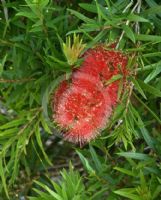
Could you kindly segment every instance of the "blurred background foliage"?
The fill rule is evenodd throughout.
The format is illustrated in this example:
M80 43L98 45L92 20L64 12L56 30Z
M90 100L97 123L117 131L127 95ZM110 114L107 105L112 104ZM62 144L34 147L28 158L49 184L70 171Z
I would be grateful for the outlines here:
M26 199L35 200L81 200L85 199L98 200L123 200L127 199L138 200L161 200L161 194L161 85L161 2L156 0L95 0L91 1L57 0L0 0L0 7L0 199L22 200ZM50 99L50 94L59 82L59 77L64 74L70 76L71 69L62 50L62 45L68 35L72 35L74 33L79 33L87 49L99 43L117 43L116 48L121 50L129 56L129 67L130 71L129 86L112 116L108 126L97 139L86 145L82 148L64 141L51 120Z

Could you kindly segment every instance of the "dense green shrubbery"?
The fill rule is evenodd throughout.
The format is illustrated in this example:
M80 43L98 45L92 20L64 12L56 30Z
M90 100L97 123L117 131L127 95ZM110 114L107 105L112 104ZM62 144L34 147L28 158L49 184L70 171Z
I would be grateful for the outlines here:
M113 1L105 0L85 1L19 0L15 1L1 0L0 7L0 135L0 199L4 199L59 200L81 200L85 199L98 200L106 199L111 200L123 199L142 200L161 200L161 137L160 133L161 115L161 80L160 76L161 68L161 6L153 0L135 1L117 0ZM67 35L71 35L78 32L82 37L87 49L99 43L108 43L117 42L117 47L135 59L129 60L129 67L131 74L129 78L129 86L125 94L110 121L108 126L98 138L82 148L63 141L51 120L50 93L59 82L60 76L65 73L70 76L71 69L63 53L62 45Z

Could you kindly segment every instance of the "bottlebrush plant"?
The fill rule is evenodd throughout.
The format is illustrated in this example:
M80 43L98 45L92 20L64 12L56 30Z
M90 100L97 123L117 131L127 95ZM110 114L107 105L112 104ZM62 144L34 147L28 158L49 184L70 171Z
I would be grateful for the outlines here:
M161 2L156 0L89 0L85 1L63 0L0 0L0 7L0 200L106 200L161 200L161 194L161 110L160 100L161 96L161 13Z
M73 69L72 74L70 80L63 81L58 88L53 96L52 106L53 108L53 118L55 121L63 131L65 136L65 139L73 142L82 144L83 143L88 142L92 139L95 138L106 125L112 113L113 108L115 107L118 101L118 97L119 85L122 84L125 86L126 82L126 77L128 73L127 69L128 59L123 53L107 46L100 44L86 51L82 56L83 61L78 69ZM67 60L71 61L67 63L74 63L71 58L76 62L76 57L78 58L79 53L78 46L83 51L83 44L81 48L81 43L75 38L79 38L74 35L73 42L74 43L71 48L67 46L64 50ZM70 41L72 39L67 39Z

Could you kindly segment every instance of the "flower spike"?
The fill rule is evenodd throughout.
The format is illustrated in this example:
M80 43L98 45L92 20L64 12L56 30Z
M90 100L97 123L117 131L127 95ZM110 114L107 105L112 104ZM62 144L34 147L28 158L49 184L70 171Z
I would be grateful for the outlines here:
M63 51L69 65L74 65L77 61L79 57L84 49L86 45L85 43L84 45L82 39L80 39L79 35L74 34L73 36L73 40L71 36L68 36L66 39L66 43L63 43ZM72 45L72 40L73 42L73 43Z

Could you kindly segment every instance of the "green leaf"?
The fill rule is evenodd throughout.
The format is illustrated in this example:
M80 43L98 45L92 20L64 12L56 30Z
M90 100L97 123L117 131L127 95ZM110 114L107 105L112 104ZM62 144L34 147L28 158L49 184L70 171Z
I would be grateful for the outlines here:
M22 12L19 12L15 15L17 16L21 16L26 17L33 21L35 21L35 20L37 17L34 13L25 11L20 11Z
M161 62L160 61L152 64L150 64L145 66L141 68L140 68L135 69L139 72L145 71L153 69L155 70L157 67L161 65Z
M52 190L46 185L40 182L36 181L35 182L36 184L40 186L45 190L53 197L57 200L63 200L63 199L60 195L56 193Z
M140 127L141 132L146 142L149 146L150 147L153 149L155 149L154 144L153 138L150 136L146 128L144 127Z
M155 69L148 75L144 81L144 83L147 83L154 79L157 75L161 73L161 63L159 63Z
M147 160L152 159L147 155L142 153L128 152L119 152L121 153L117 153L117 155L122 156L126 158L130 158L140 160Z
M139 84L143 89L149 93L154 95L158 97L161 97L161 91L154 87L150 85L145 83L141 80L137 79L139 80L137 80Z
M142 197L141 199L138 195L134 194L131 193L135 192L135 189L131 188L130 188L122 188L124 189L116 190L115 189L114 193L127 198L133 200L142 200Z
M44 156L44 157L48 164L52 166L52 164L47 155L45 152L44 148L43 147L42 140L41 142L40 130L39 123L37 123L35 127L35 133L37 142Z
M154 111L149 108L138 96L133 92L133 94L140 103L149 111L152 115L159 123L160 125L161 123L161 122L160 118L156 115Z
M0 174L2 181L3 186L7 197L9 200L8 188L7 187L5 174L3 164L2 166L2 162L1 151L0 154Z
M87 44L86 49L93 47L96 43L97 45L97 41L98 43L101 39L102 40L103 37L107 34L107 30L103 30L99 32L95 38L93 38L93 40Z
M92 158L99 173L100 172L102 171L102 166L100 161L93 147L90 145L90 152L92 156Z
M144 15L150 15L157 14L161 12L161 5L157 5L152 7L148 9L147 9L141 13Z
M124 168L116 167L113 168L118 171L128 175L131 176L135 177L137 175L131 171Z
M158 185L155 189L155 190L152 196L152 199L156 199L158 196L158 199L161 193L161 185Z
M53 92L60 82L64 80L64 76L61 76L56 79L54 79L46 89L42 97L42 103L43 113L43 117L48 121L50 121L48 114L48 108L49 98L52 92ZM50 130L49 133L51 132Z
M156 148L154 146L154 142L152 137L150 135L147 129L146 129L144 124L139 114L136 109L132 106L131 109L132 107L132 111L138 120L136 123L142 134L144 139L145 139L146 142L149 146L150 147L153 149Z
M53 56L48 56L48 58L49 58L60 65L60 66L65 67L69 67L71 65L68 65L68 63L58 59L59 58L57 58Z
M34 191L38 194L40 195L37 197L29 197L30 200L58 200L56 198L52 198L54 197L49 194L47 194L35 188L32 190Z
M55 200L57 199L52 199L54 198L49 195L43 194L44 193L39 191L39 193L38 192L38 190L34 189L32 189L36 192L41 195L41 198L40 196L38 197L29 197L29 200Z
M97 10L96 5L91 4L87 3L79 3L79 6L88 11L93 13L97 13Z
M151 22L149 20L142 17L138 15L132 13L130 14L125 18L128 20L136 22Z
M122 78L123 76L121 74L117 74L117 75L112 76L111 79L110 79L104 83L107 85L108 85Z
M25 123L26 121L26 119L22 118L20 119L16 119L9 122L1 126L0 125L0 130L6 129L19 126Z
M160 57L161 56L161 52L153 52L151 53L147 53L143 54L143 57L156 57L156 56Z
M80 158L84 166L87 170L89 172L92 174L95 174L95 170L92 168L88 161L83 155L83 154L78 151L76 151Z
M144 92L140 86L137 80L132 77L130 77L130 78L134 84L139 93L145 98L143 99L147 99L147 97L146 97Z
M15 135L16 135L19 130L19 128L15 127L13 128L8 129L1 131L0 132L0 140L3 140L11 137Z
M43 8L47 7L47 5L48 5L50 1L48 0L41 0L40 4L38 5L42 8L40 9L45 9Z
M145 1L151 8L159 6L154 0L145 0ZM158 11L157 16L158 14L161 18L161 15Z
M126 25L122 25L122 27L125 32L127 37L134 43L136 42L135 37L135 36L132 30L129 26Z
M93 23L95 22L91 19L76 11L71 9L68 9L68 11L72 12L70 13L74 15L81 20L85 22Z
M41 116L41 122L42 126L47 133L52 134L52 132L46 120L46 118L45 120L43 116Z
M161 40L161 36L156 35L152 35L140 34L135 34L135 36L136 40L145 41L149 41L158 43L159 42L160 44Z

